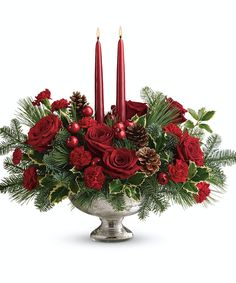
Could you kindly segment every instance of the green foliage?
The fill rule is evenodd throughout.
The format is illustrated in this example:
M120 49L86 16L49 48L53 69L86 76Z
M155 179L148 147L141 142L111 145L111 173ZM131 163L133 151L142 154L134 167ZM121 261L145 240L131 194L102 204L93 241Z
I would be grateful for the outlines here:
M206 161L210 155L211 156L216 151L217 151L221 143L221 139L219 135L215 134L211 135L210 135L207 140L203 148L204 153L204 157Z
M192 181L197 182L204 181L208 179L209 175L208 169L205 167L199 167L198 166L197 171L193 178L192 177Z
M154 92L151 88L147 87L146 87L141 90L141 96L144 101L148 104L149 108L149 110L146 117L146 125L149 126L153 124L163 127L165 126L177 118L178 114L178 110L171 108L169 103L166 100L166 98L162 93L158 92Z
M198 190L195 183L193 182L186 182L183 187L183 189L190 193L197 194L198 192Z
M127 185L140 186L145 180L146 175L145 174L141 172L137 172L136 174L132 176L128 179L127 180Z
M4 155L8 153L13 149L17 147L21 148L25 148L26 147L25 143L26 139L26 136L23 134L22 129L20 123L17 119L12 119L11 122L10 127L6 126L0 128L0 136L3 140L4 141L0 142L0 155Z
M8 157L6 157L3 164L5 170L7 170L9 174L22 174L25 169L26 169L27 165L28 162L26 161L21 161L21 163L17 165L14 165L12 162L12 158Z
M106 195L106 198L107 200L112 206L116 211L120 211L124 210L125 206L125 202L123 193L119 193L121 194L115 194L117 195L112 194Z
M50 198L51 188L47 186L40 186L38 190L34 200L34 204L41 212L45 212L49 210L54 207L55 203L51 203L49 199Z
M123 190L124 185L121 181L120 179L116 179L112 180L109 184L109 193L112 194L117 194L122 192Z

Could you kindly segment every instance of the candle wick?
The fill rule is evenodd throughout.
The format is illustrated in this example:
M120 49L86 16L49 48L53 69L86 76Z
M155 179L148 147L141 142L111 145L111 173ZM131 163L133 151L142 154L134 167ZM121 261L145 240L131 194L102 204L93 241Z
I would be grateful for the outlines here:
M122 36L122 29L120 25L119 32L119 37L121 40Z
M99 40L100 36L100 31L98 27L96 32L97 40Z

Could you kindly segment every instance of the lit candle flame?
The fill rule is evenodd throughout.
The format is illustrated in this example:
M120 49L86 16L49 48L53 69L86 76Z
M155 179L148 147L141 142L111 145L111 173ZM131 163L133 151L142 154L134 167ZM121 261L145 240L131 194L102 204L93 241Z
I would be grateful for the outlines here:
M96 33L97 39L101 38L100 37L100 32L99 28L97 28Z
M120 25L119 32L119 37L122 38L122 29Z

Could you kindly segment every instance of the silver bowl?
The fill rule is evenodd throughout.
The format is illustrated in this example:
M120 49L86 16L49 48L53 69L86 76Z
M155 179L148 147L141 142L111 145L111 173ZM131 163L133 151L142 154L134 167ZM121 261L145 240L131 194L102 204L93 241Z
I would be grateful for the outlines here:
M133 215L139 211L141 203L141 201L136 201L124 195L125 205L124 210L120 211L116 211L106 199L100 198L93 200L90 206L81 206L73 195L71 195L70 199L73 205L80 210L88 214L93 215L99 217L101 221L101 225L90 233L90 238L97 241L111 242L122 241L130 239L133 237L133 233L127 228L122 224L122 222L125 216Z

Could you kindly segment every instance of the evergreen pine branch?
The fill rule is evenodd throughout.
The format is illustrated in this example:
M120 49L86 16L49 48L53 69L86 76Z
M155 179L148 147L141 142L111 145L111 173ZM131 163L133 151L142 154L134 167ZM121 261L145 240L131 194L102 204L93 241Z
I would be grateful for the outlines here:
M218 150L219 147L221 143L221 139L219 135L215 134L211 135L210 135L207 140L203 149L204 153L204 157L206 161L207 160L209 156L213 154L214 152L214 151Z
M12 175L8 177L3 178L0 184L0 192L3 193L9 192L10 194L17 190L20 187L22 187L22 183L23 183L22 179L22 175L16 174L17 175Z
M31 128L32 127L34 126L36 122L37 122L42 118L50 113L50 111L46 109L45 108L42 104L39 106L33 106L32 101L33 101L32 98L28 97L24 99L21 99L19 102L19 108L17 113L16 114L19 121L23 124Z
M114 209L114 210L119 211L120 211L124 210L125 206L125 204L124 195L122 194L109 194L107 197L107 201L111 204Z
M206 165L212 164L213 163L217 164L221 166L230 166L235 164L236 162L236 152L232 150L217 150L213 152L212 153L212 154L207 157L206 161Z
M224 188L226 185L226 176L225 174L219 165L215 164L210 164L209 166L208 164L209 172L209 176L207 181L212 184L216 187L222 192L224 192Z
M49 210L54 207L55 204L50 202L49 197L50 197L51 189L52 188L48 187L40 186L37 193L35 197L34 204L41 212L45 212Z
M8 173L13 174L19 174L24 173L22 172L26 169L27 165L28 162L24 161L21 161L21 163L17 165L14 165L12 161L12 158L8 157L6 157L3 164L4 165L4 169L8 171Z

